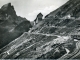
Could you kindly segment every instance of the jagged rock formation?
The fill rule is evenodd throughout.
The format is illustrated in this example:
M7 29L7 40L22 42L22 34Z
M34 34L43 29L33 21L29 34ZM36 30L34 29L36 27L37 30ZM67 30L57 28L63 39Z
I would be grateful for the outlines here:
M3 18L5 18L1 20L5 20L9 18L13 17L15 20L17 16L13 6L11 6L11 3L9 3L4 5L3 5L0 10L0 14L1 12L0 16L3 16L1 17L0 18L0 19ZM11 16L12 17L10 17L10 16Z
M43 14L41 13L39 13L34 21L34 25L35 25L42 21Z
M9 3L4 5L3 5L0 10L0 48L1 48L13 40L18 37L22 34L24 33L22 32L27 32L29 29L30 27L31 29L31 25L29 21L27 20L25 19L27 18L23 18L19 16L17 16L13 6L12 7L11 3ZM26 27L23 27L24 26ZM21 29L21 30L20 31L20 29Z
M78 37L74 39L74 35L76 35L78 34L77 33L80 33L80 19L79 21L80 17L79 19L80 10L79 5L80 7L80 0L69 0L68 2L56 10L47 15L45 18L36 25L30 30L28 31L30 32L26 32L22 35L16 39L11 42L7 45L1 49L0 50L0 58L16 58L14 59L21 58L27 58L42 59L65 59L76 58L80 58L80 42L78 38L80 38ZM79 36L80 36L80 34L79 34L78 35Z

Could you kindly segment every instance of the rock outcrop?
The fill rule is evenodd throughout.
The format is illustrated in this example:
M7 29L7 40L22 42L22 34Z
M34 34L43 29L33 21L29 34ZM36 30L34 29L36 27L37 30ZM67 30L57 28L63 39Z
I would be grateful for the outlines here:
M42 13L39 13L34 21L34 25L36 25L40 22L42 21L43 15Z
M0 10L0 48L1 48L13 40L17 38L22 34L25 32L28 32L30 30L28 29L32 27L32 26L30 22L25 18L23 18L19 16L17 16L13 6L10 4L12 3L8 3L8 4L3 5ZM25 26L25 27L24 28L24 26ZM20 29L21 29L21 30L20 31Z

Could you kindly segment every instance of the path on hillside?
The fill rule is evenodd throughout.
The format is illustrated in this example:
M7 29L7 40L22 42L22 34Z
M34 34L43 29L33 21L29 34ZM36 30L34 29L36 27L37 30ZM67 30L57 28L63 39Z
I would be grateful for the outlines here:
M69 59L74 58L79 55L80 55L80 42L79 40L76 44L76 48L75 49L71 54L67 54L66 56L66 54L59 58L60 59Z

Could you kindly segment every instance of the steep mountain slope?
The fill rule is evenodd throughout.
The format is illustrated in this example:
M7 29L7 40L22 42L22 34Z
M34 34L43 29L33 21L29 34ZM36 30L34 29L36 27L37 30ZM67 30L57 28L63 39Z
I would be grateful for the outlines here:
M69 0L68 2L56 10L47 15L45 19L42 20L44 21L42 21L34 27L32 28L30 32L34 32L43 33L51 34L64 35L71 35L72 33L73 32L77 30L78 28L79 30L80 21L79 17L80 17L79 15L80 11L79 5L80 7L80 1L78 0L74 1L76 0Z
M24 33L23 35L16 39L12 42L10 43L6 46L0 50L1 54L0 53L0 58L39 58L43 56L44 55L49 55L43 58L50 58L51 57L55 58L59 58L61 55L62 54L62 55L65 54L66 52L64 48L61 47L65 44L68 44L65 46L71 45L69 46L74 45L72 42L73 40L69 38L71 37L66 36L68 37L64 36L60 37L62 36L53 35L45 34L37 33L39 34L31 33ZM56 55L56 51L56 49L61 49L59 52L61 53L59 56ZM53 53L52 54L54 54L53 57L50 52L55 52L55 53ZM68 49L74 48L76 47L68 47Z
M31 28L32 29L28 31L30 32L26 32L22 35L16 39L14 40L4 47L0 49L0 58L16 58L14 59L21 58L27 58L42 59L59 59L57 58L63 59L78 58L80 58L80 43L79 39L75 39L71 36L76 34L77 35L77 33L80 33L80 17L79 19L80 10L79 5L80 7L80 0L69 0L68 2L56 10L47 15L46 18L45 18L36 25ZM23 26L25 25L22 22ZM78 34L79 37L80 35L80 34ZM20 30L19 27L18 30ZM22 28L20 25L19 26ZM22 31L24 31L23 29Z
M52 16L57 18L61 18L70 14L73 18L74 17L78 18L80 13L79 10L80 12L80 7L79 9L80 3L79 4L80 1L78 0L69 0L68 2L56 10L47 15L47 17L52 17Z
M21 34L23 34L23 32L27 32L29 30L29 28L31 28L32 27L29 21L26 18L22 18L22 17L18 16L16 14L15 10L14 10L14 7L11 5L11 3L9 3L2 6L0 10L0 48L1 48L10 42L20 36ZM25 26L24 28L23 26ZM21 29L21 30L18 29ZM25 22L26 22L26 23ZM22 27L21 26L22 26ZM23 27L23 28L22 27ZM22 30L22 31L21 31Z

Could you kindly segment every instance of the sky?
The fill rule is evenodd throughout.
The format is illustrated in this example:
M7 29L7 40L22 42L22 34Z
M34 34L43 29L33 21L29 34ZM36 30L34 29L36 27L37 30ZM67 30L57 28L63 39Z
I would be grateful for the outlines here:
M18 16L24 17L29 20L32 21L36 18L37 14L41 12L44 16L45 16L51 12L58 8L62 5L66 3L68 0L0 0L0 7L3 5L9 3L10 1L12 5L13 5Z

